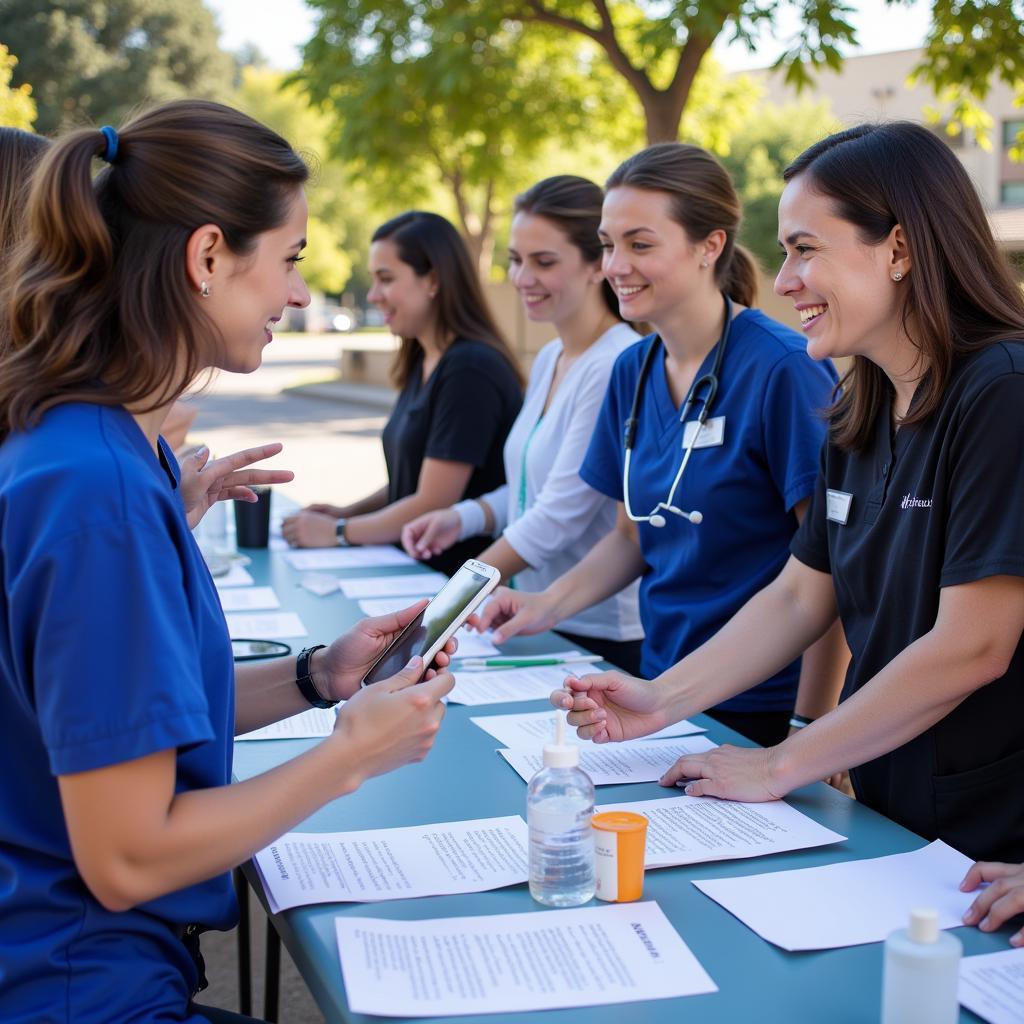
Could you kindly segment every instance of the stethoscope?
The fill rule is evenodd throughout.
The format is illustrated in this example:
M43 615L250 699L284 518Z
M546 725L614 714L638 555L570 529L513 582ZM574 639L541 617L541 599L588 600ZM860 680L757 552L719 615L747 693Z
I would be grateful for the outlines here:
M688 513L674 505L675 496L694 448L708 418L719 388L719 375L732 324L733 306L731 299L723 294L725 305L725 319L721 335L716 347L715 359L711 370L695 380L690 387L679 418L681 424L685 424L694 405L699 401L701 405L696 428L692 433L688 444L684 444L685 451L666 501L658 503L647 516L636 516L631 509L629 493L629 476L632 450L634 445L638 415L644 389L656 354L662 347L660 336L655 335L647 351L637 380L630 413L625 423L624 440L623 494L626 514L632 522L649 522L652 527L661 528L668 522L661 510L677 515L695 525L702 523L702 513L696 509Z

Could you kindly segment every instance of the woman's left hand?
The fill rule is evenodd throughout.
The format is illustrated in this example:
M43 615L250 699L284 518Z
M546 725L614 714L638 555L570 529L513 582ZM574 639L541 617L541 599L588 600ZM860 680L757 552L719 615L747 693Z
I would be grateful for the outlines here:
M688 795L697 796L710 796L746 802L764 802L780 799L786 792L775 776L774 765L777 748L742 748L726 744L709 751L680 758L658 781L664 787L674 786L679 780L688 780L683 791Z
M304 510L284 519L282 523L282 534L290 546L305 548L337 547L336 519L332 515L314 511Z
M322 674L320 692L329 693L332 700L346 700L359 690L361 682L374 662L398 634L423 611L429 601L422 599L406 608L391 614L364 619L348 632L339 637L323 652L319 663L315 667L317 676ZM423 679L432 679L439 670L447 667L457 648L457 641L452 637L427 669Z
M240 451L210 462L210 449L205 445L180 460L180 483L179 488L189 527L194 529L211 506L218 501L233 499L254 502L258 498L250 487L289 482L294 478L294 473L288 470L261 470L246 468L279 453L283 447L279 442Z

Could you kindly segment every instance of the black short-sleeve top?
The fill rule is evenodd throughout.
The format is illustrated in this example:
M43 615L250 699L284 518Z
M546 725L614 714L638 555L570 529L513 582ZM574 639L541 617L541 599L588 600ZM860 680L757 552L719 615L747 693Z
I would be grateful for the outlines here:
M423 351L419 349L404 388L383 431L383 445L388 475L388 498L389 504L416 492L424 458L433 458L472 465L473 470L461 499L478 497L504 484L503 444L522 404L522 390L512 365L498 350L482 342L459 337L445 351L427 381L422 380ZM487 546L491 538L481 537L460 542L429 563L434 567L449 573Z
M941 407L924 422L893 430L889 408L882 409L868 449L854 454L826 444L812 506L790 548L803 563L832 575L840 615L853 656L842 697L855 693L904 649L934 627L941 589L996 575L1024 576L1024 342L997 343L957 361ZM973 693L936 725L905 745L852 771L855 790L864 802L927 838L939 837L973 858L1024 860L1024 645L1019 641L1007 674Z

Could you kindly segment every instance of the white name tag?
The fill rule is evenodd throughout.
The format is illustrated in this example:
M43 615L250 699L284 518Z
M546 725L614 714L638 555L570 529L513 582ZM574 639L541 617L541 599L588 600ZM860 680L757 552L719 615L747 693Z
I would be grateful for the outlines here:
M844 525L847 523L852 502L853 495L846 492L828 489L826 493L827 502L826 515L828 520Z
M698 449L724 445L724 439L725 417L711 417L700 429L698 434L698 421L690 421L685 424L682 445L685 450L692 444L693 448Z

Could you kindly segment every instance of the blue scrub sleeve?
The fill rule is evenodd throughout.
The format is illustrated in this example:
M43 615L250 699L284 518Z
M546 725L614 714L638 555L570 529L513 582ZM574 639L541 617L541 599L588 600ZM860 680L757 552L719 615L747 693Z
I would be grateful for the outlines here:
M1000 376L983 389L964 413L951 446L948 480L946 542L940 585L952 586L996 575L1024 576L1024 474L1017 459L1007 455L1024 451L1024 373Z
M761 421L764 433L764 449L773 481L789 510L813 493L819 469L819 456L827 429L825 412L831 401L832 381L824 367L811 361L805 352L793 351L774 366L767 381L763 398Z
M832 573L828 539L826 515L827 510L825 465L828 451L827 442L823 442L819 462L820 466L808 510L790 545L791 554L806 565L821 572Z
M449 369L439 381L433 404L424 453L425 458L441 459L480 467L486 464L491 452L500 445L498 437L505 405L500 391L486 371L461 361Z
M625 414L622 409L628 408L632 400L633 386L628 379L626 358L630 356L631 350L627 349L616 361L579 474L583 481L599 492L618 501L623 501L622 470L624 454L623 443ZM628 396L623 397L628 387Z
M69 535L32 560L20 576L10 602L15 630L31 659L33 697L52 772L56 775L93 769L134 759L159 751L214 739L202 682L195 630L189 608L183 570L176 550L167 533L137 521L117 521L92 525Z

